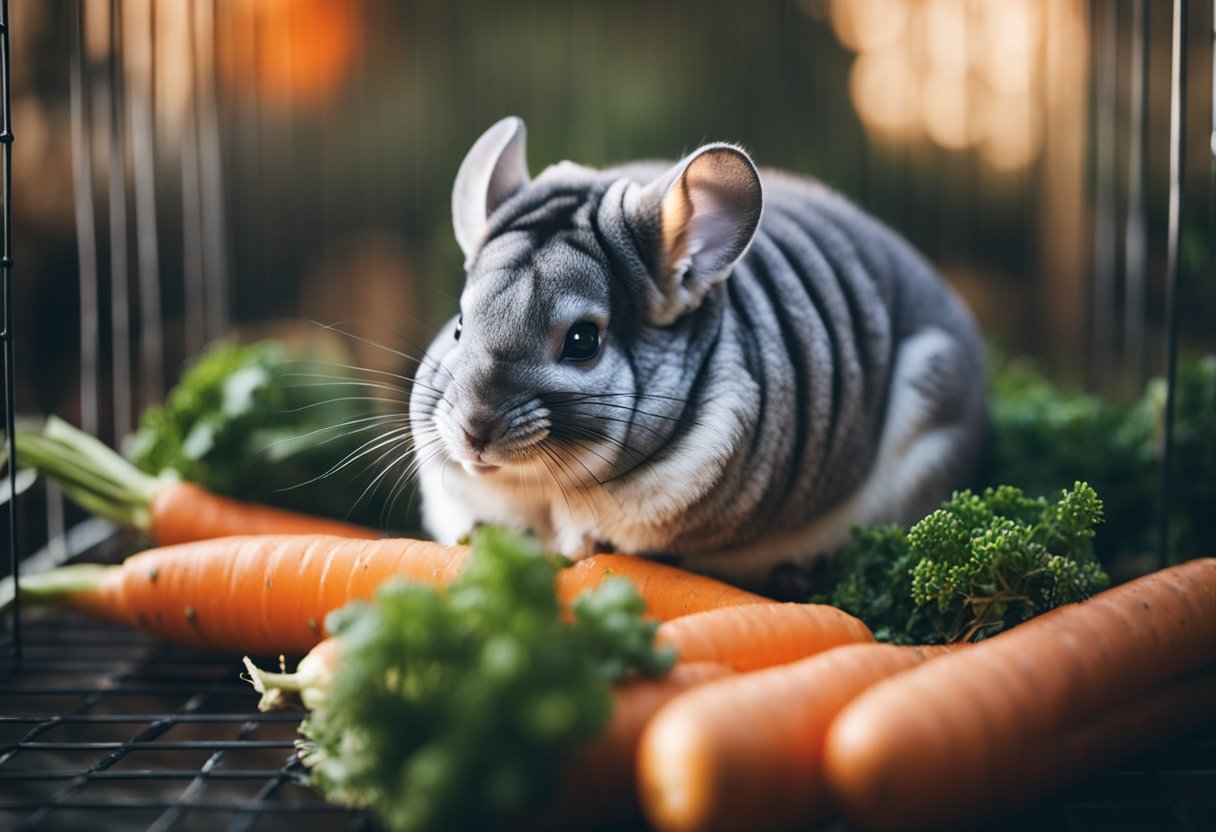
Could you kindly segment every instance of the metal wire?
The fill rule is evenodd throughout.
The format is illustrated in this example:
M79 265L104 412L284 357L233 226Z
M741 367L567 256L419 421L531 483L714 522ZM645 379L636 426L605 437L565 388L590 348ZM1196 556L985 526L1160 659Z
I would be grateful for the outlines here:
M4 396L4 433L7 445L7 460L16 460L16 441L14 436L15 412L15 392L14 343L12 327L12 216L11 207L12 145L13 139L10 100L8 0L0 0L0 146L3 157L2 204L0 208L0 290L2 294L3 316L0 340L3 347ZM9 496L7 503L10 573L15 581L19 579L20 562L18 533L16 465L7 464ZM14 598L11 615L13 659L19 665L22 658L22 640L19 599Z
M73 164L73 191L79 275L80 309L80 425L85 432L98 436L100 425L99 383L101 346L95 209L93 195L93 168L90 147L90 123L89 90L84 28L85 0L78 0L73 17L73 32L70 63L71 133Z
M1145 178L1145 151L1148 121L1144 118L1148 86L1148 55L1149 36L1147 0L1133 0L1128 104L1129 110L1127 193L1127 210L1124 245L1125 279L1123 361L1126 371L1124 380L1128 389L1135 389L1142 385L1144 368L1145 288L1147 277L1147 242Z
M260 818L275 815L290 818L293 830L368 829L375 825L369 815L329 805L303 786L307 778L294 748L299 712L257 713L253 689L238 678L239 659L160 645L120 627L100 626L75 617L43 616L28 623L26 664L0 691L0 827L18 829L64 828L87 812L90 827L166 830L188 826L188 816L201 813L211 817L206 828L248 829Z
M1166 394L1159 480L1158 529L1158 556L1161 567L1169 564L1169 543L1173 453L1178 343L1178 301L1180 274L1179 248L1182 223L1184 184L1183 166L1185 158L1186 92L1187 0L1175 0L1173 11L1170 128L1169 219L1167 243L1166 306Z

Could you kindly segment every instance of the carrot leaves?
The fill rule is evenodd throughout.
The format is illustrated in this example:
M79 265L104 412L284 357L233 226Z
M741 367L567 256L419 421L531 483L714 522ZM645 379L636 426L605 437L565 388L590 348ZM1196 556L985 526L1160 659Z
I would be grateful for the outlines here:
M139 427L126 441L125 451L140 470L156 475L170 469L184 480L225 496L372 525L384 525L378 507L365 500L353 502L363 486L352 490L352 483L366 465L351 464L366 458L356 456L386 425L367 392L380 389L345 365L326 360L309 348L291 347L273 339L246 344L217 341L189 366L162 405L151 406L142 415Z
M652 645L657 624L642 619L643 600L625 579L612 579L575 603L572 617L564 617L554 590L559 561L544 555L534 540L490 527L475 531L471 558L462 576L445 591L399 582L384 586L372 604L355 603L331 615L328 627L338 635L341 661L328 696L301 727L312 783L333 802L373 808L390 830L483 828L525 815L556 796L562 765L571 751L603 730L612 714L612 681L634 669L655 676L670 668L675 656Z

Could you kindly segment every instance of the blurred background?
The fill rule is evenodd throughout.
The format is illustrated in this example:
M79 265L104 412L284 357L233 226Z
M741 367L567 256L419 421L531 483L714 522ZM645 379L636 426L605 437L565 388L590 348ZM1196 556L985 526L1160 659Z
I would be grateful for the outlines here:
M359 366L401 373L455 306L462 276L448 211L451 182L465 151L489 124L510 113L526 119L532 171L566 158L596 166L643 157L674 158L710 139L739 142L762 164L820 177L887 221L921 248L970 302L993 344L1006 354L1034 356L1054 375L1113 397L1136 390L1164 368L1164 312L1169 180L1171 3L1134 0L618 0L612 3L346 0L10 0L12 66L14 293L18 413L56 413L114 444L121 440L207 343L229 335L326 341ZM1216 350L1216 134L1213 130L1213 4L1192 1L1189 18L1179 327L1184 354Z

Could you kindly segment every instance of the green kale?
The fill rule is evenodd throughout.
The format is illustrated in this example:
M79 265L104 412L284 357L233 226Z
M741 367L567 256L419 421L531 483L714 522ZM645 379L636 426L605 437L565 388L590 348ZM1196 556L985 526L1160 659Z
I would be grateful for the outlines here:
M1058 501L1027 497L1018 487L1006 486L986 489L980 496L970 491L956 492L942 507L913 526L906 534L896 526L855 528L852 543L838 554L835 566L837 581L832 592L814 600L833 604L863 619L879 640L905 644L949 643L980 640L1062 604L1083 600L1109 583L1093 555L1094 526L1102 521L1102 504L1091 486L1077 482L1070 491L1063 491Z
M378 508L357 498L363 488L352 488L353 475L323 476L354 456L380 423L369 417L365 402L352 397L351 389L360 382L342 367L290 353L280 342L267 340L243 346L223 341L212 346L186 372L162 405L147 408L137 431L129 438L124 452L140 469L156 476L170 468L184 479L224 495L374 525L383 524Z
M334 613L327 623L340 640L341 665L326 698L301 727L305 763L311 767L311 783L334 803L373 808L390 830L485 828L524 816L555 798L561 767L573 749L602 732L612 715L612 682L633 669L654 676L669 670L675 655L652 644L657 624L642 618L644 602L626 579L611 579L574 603L572 619L564 619L554 585L560 561L543 555L535 541L499 529L481 528L474 533L472 557L461 577L443 593L430 587L398 583L381 588L373 604L356 603Z

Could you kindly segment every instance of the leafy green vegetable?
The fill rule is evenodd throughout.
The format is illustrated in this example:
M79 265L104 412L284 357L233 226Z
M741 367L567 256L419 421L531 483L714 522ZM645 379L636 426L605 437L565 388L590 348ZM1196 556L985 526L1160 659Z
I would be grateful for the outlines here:
M1028 497L1012 485L991 488L978 495L970 491L959 492L905 533L896 526L855 528L853 543L836 556L835 568L838 580L832 592L815 600L836 605L866 621L878 640L905 644L948 643L983 639L1057 606L1087 598L1109 582L1093 555L1094 526L1102 520L1102 504L1091 486L1078 482L1057 501Z
M242 345L221 341L207 350L171 390L164 405L147 409L124 451L141 470L156 475L169 468L188 481L229 496L375 525L383 523L375 506L357 500L362 488L352 488L352 476L322 476L354 454L381 424L369 418L366 402L356 400L350 392L359 382L343 368L307 357L291 355L281 343L271 340Z
M644 602L626 579L611 579L574 603L572 620L564 620L554 591L558 562L543 555L534 540L490 527L474 532L472 556L461 577L443 593L428 587L398 583L382 588L373 604L355 603L333 614L327 623L340 640L341 664L327 698L301 726L312 783L332 802L374 808L390 830L482 828L524 815L555 797L561 764L574 747L598 735L612 713L612 682L633 668L652 676L670 669L675 655L652 645L657 624L642 619Z
M1151 380L1139 398L1127 404L1109 401L1080 390L1057 386L1024 362L1008 362L994 372L990 382L991 441L982 482L1014 484L1030 495L1049 496L1082 477L1102 494L1109 522L1096 549L1100 561L1109 565L1119 556L1154 551L1159 469L1164 416L1165 385L1162 379ZM1171 559L1200 555L1216 536L1216 355L1180 365L1176 393Z

